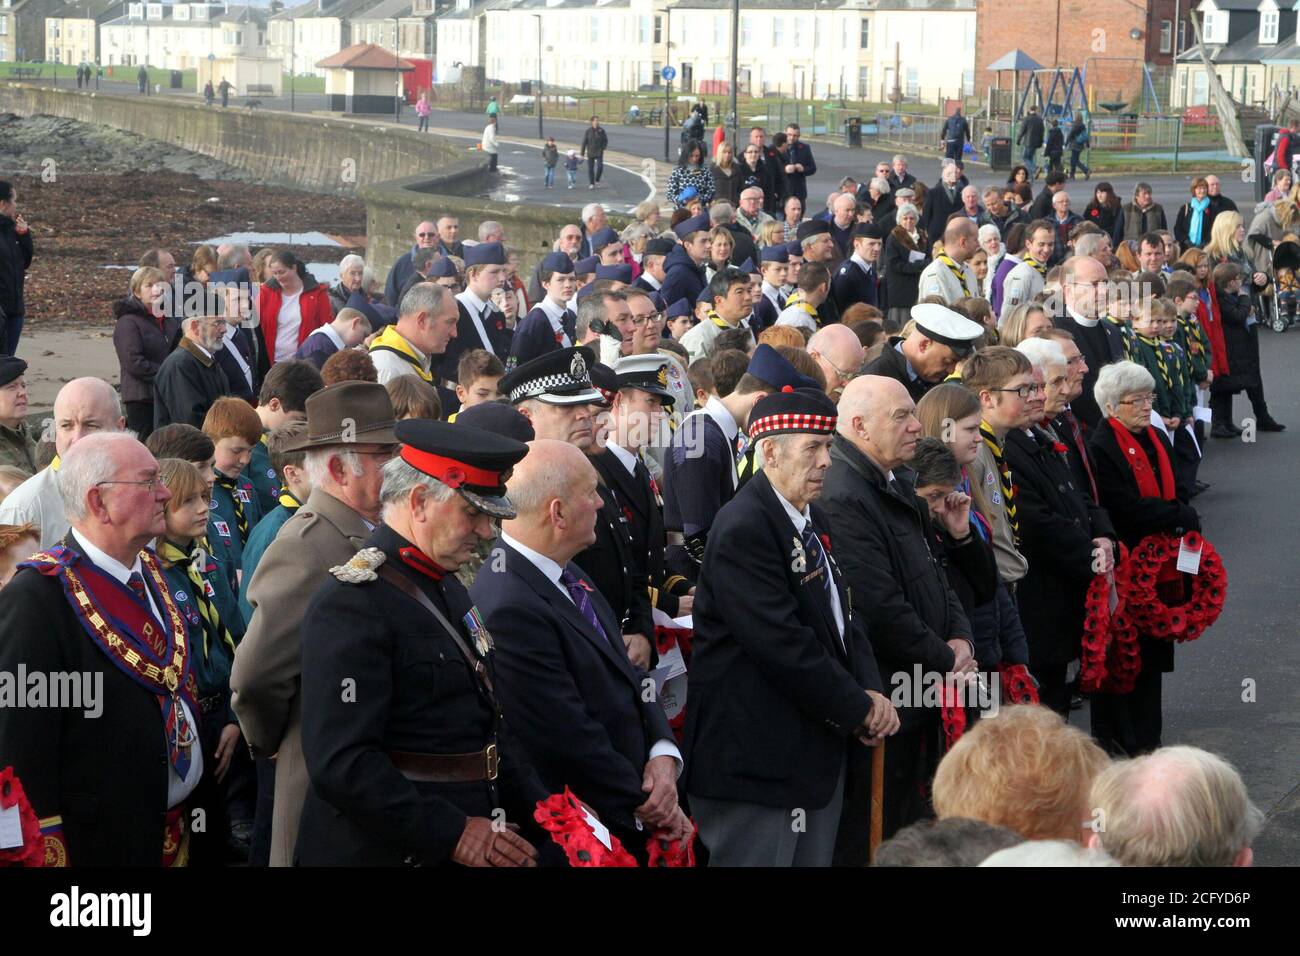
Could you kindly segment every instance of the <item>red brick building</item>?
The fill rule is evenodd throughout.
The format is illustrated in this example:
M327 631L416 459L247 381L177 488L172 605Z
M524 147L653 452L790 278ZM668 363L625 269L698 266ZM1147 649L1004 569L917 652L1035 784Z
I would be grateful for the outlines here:
M976 32L975 83L977 95L997 83L997 75L987 70L987 65L1017 47L1046 67L1084 68L1087 85L1095 90L1098 99L1136 96L1141 92L1143 62L1159 75L1172 72L1175 40L1180 32L1174 23L1176 7L1183 31L1176 44L1180 52L1195 43L1187 11L1190 0L991 0L976 0ZM1003 85L1010 86L1010 74L1003 74Z

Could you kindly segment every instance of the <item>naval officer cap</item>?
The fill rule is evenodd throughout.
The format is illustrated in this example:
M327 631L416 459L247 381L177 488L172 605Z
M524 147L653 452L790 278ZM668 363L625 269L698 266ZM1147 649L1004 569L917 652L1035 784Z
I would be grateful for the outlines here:
M756 402L750 415L749 436L752 440L786 434L802 434L833 435L836 429L837 405L819 388L793 388L787 386L780 391L763 396Z
M613 228L608 226L602 228L592 235L590 242L590 247L594 252L598 252L608 246L620 242L618 234Z
M616 362L614 367L618 389L633 388L658 397L662 405L671 406L675 403L675 398L668 386L668 359L660 353L650 353L623 357Z
M592 385L589 369L596 363L593 351L584 345L549 352L517 367L501 378L498 388L513 405L527 399L537 399L549 405L601 404L604 396Z
M761 262L766 263L774 262L779 263L788 263L789 257L787 249L784 244L777 244L764 247L760 253L760 258Z
M570 275L575 273L574 261L565 252L551 252L544 257L539 271L553 274Z
M483 512L499 519L510 519L516 517L516 510L506 494L506 481L512 468L528 453L528 447L522 442L469 425L421 419L399 421L394 429L403 446L399 455L406 464L452 488L471 505Z
M865 223L858 223L854 228L852 235L854 239L863 238L868 238L878 240L882 240L887 236L888 230L884 228L884 224L876 221Z
M466 248L464 258L467 267L483 265L507 265L507 260L505 248L500 242L491 242L487 243L480 243Z
M928 338L949 347L959 359L965 357L974 352L974 342L984 334L985 329L979 324L942 305L931 303L914 305L909 313L916 324L916 329Z

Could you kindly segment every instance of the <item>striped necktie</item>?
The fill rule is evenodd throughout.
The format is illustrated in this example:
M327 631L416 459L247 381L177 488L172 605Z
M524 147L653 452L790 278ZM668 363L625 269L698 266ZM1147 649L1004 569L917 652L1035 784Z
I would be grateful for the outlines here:
M982 421L980 427L980 432L986 446L993 456L1000 474L1003 504L1008 523L1012 531L1014 545L1018 547L1020 542L1019 527L1015 502L1015 490L1010 469L1004 456L1002 447L989 425Z

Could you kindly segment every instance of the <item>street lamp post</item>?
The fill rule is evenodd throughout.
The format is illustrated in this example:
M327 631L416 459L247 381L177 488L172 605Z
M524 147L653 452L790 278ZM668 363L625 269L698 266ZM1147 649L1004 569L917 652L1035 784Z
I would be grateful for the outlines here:
M542 18L538 13L530 15L537 20L538 46L537 75L537 87L535 100L538 125L538 139L544 139L543 126L542 83Z
M739 74L738 61L739 39L739 0L731 0L732 20L731 75L730 103L731 117L731 137L733 152L736 148L737 128L738 119L737 92Z
M394 47L395 69L395 84L394 119L396 124L400 122L401 85L401 66L399 52L399 15L394 14Z

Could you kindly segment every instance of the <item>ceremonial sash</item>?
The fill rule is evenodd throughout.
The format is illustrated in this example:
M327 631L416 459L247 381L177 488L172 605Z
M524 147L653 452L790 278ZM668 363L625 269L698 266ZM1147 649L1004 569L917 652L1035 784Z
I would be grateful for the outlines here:
M181 709L181 701L189 705L191 714L198 715L197 694L183 619L174 603L155 556L147 549L140 552L141 565L163 609L167 621L162 627L130 589L77 553L59 544L21 564L49 577L58 577L66 596L87 635L120 671L155 695L163 715L172 765L183 778L190 764L189 749L198 739Z
M958 281L965 296L973 296L977 294L968 288L966 276L964 269L960 266L949 256L945 253L940 253L937 258L954 276Z
M433 383L433 374L425 369L421 361L410 344L405 340L397 330L395 325L387 325L370 346L370 351L387 351L396 354L412 366L412 372L420 376L425 382Z

